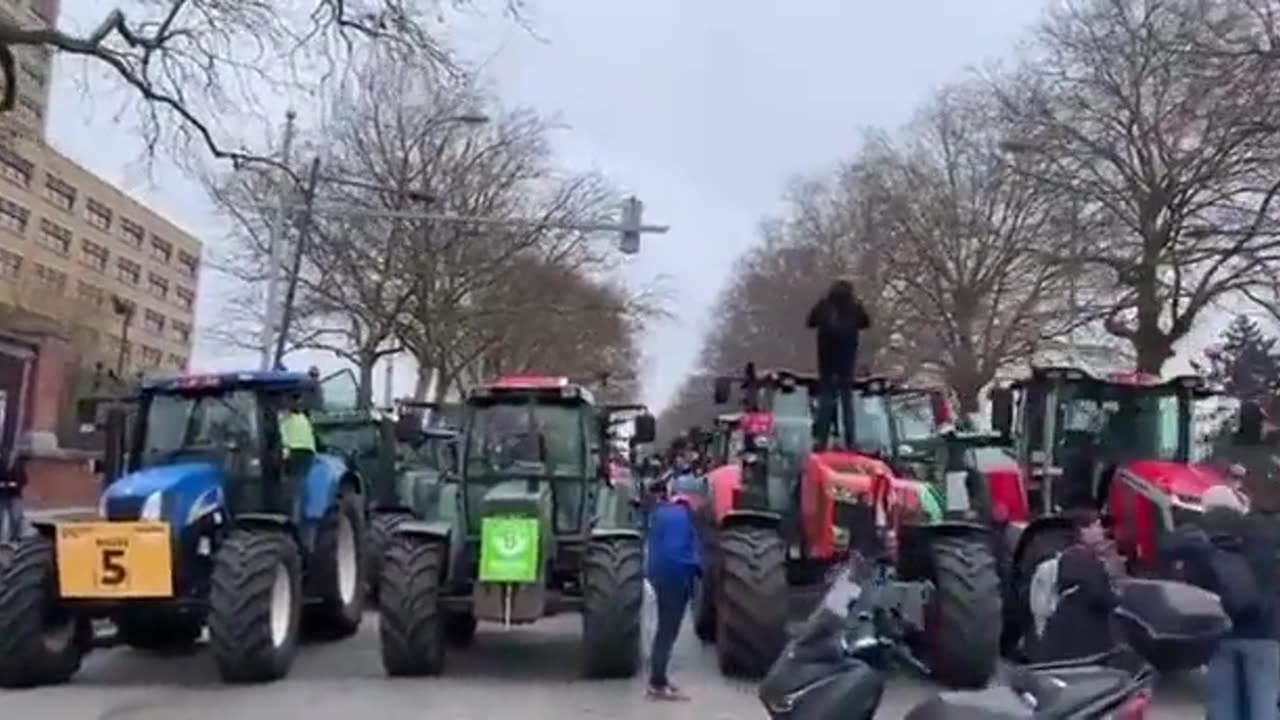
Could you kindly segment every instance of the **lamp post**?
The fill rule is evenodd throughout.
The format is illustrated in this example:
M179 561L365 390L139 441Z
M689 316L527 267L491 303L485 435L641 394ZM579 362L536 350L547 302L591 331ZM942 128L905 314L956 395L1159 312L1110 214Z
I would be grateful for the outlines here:
M113 296L113 312L121 318L121 340L116 365L116 374L118 378L122 378L125 370L128 348L129 328L137 306L132 302L119 296Z

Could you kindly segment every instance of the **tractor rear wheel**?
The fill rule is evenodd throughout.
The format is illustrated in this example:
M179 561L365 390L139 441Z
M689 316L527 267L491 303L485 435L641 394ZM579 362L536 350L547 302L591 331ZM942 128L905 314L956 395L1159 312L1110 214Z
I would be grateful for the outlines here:
M57 608L57 583L53 543L42 535L31 535L15 543L6 543L0 550L0 687L13 688L65 683L79 670L84 652L81 633L83 623Z
M181 653L189 651L196 646L203 632L204 626L203 619L194 614L163 610L147 612L126 612L113 619L121 641L133 648L146 651L162 653Z
M934 592L933 602L928 614L926 632L928 651L935 677L950 687L975 688L984 686L995 672L999 658L1002 611L1000 596L1000 581L994 557L988 541L982 537L937 537L931 543Z
M722 531L720 538L720 577L716 580L717 598L716 637L719 662L722 672L728 675L756 678L764 675L785 646L789 599L789 588L786 575L786 555L784 543L775 530L755 527L739 527Z
M320 601L305 608L305 626L309 635L327 639L339 639L351 636L358 630L362 619L366 594L365 553L365 523L363 502L360 494L345 489L336 502L327 512L320 525L308 568L308 594Z
M444 566L445 545L432 539L397 534L390 540L385 557L380 582L380 606L379 639L384 670L391 677L438 675L444 670L446 657L444 615L439 602L440 583Z
M643 551L639 540L627 539L592 540L583 556L583 613L584 675L594 678L622 678L634 676L641 664L641 627L644 596Z
M209 643L220 674L225 682L236 683L268 682L284 677L292 666L297 649L302 601L301 564L298 546L288 533L274 529L242 528L232 532L217 550L214 559L209 602Z
M409 512L378 512L370 519L366 535L365 558L367 596L370 603L374 605L378 604L378 590L385 555L391 538L399 526L414 518Z

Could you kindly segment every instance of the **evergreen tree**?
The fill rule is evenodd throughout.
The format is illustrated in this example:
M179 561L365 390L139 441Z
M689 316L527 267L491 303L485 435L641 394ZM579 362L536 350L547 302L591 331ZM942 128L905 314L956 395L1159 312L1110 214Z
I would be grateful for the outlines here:
M1239 314L1222 334L1220 344L1205 354L1211 365L1208 371L1209 378L1223 386L1227 393L1237 398L1264 400L1270 395L1270 389L1280 377L1280 350L1276 349L1277 338L1269 335L1250 317Z

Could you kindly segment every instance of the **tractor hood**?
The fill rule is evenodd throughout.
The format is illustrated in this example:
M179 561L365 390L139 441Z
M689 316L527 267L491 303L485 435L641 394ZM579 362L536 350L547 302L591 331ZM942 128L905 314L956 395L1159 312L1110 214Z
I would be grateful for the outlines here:
M1216 469L1207 465L1190 465L1167 461L1151 460L1143 460L1128 463L1123 466L1125 470L1164 494L1174 496L1182 500L1197 503L1205 490L1214 485L1224 483L1224 476Z
M836 450L811 453L808 461L815 474L823 479L837 501L853 501L869 493L872 488L872 478L878 476L889 478L895 499L909 508L917 508L923 484L896 476L888 464L874 457L857 453Z
M159 515L147 519L164 519L179 525L187 515L175 520L173 513L185 512L199 501L202 506L221 506L221 471L217 465L207 462L184 462L148 468L130 473L111 484L102 495L101 509L107 518L123 520L138 519L150 498L157 497Z

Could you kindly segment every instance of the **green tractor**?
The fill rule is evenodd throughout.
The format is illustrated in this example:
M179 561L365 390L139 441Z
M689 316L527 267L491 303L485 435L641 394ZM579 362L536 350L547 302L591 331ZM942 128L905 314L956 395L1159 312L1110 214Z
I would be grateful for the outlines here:
M313 419L318 442L326 451L345 456L352 471L365 478L369 484L368 513L365 540L365 555L368 569L367 588L371 601L376 602L379 576L388 538L400 523L413 519L433 519L441 483L447 481L456 468L457 431L444 427L422 428L420 415L410 409L407 403L401 401L395 414L376 409L316 414Z
M592 677L629 677L639 669L643 594L643 544L634 513L632 484L611 472L608 454L614 408L597 408L589 391L565 378L512 377L470 390L464 406L462 467L456 483L442 484L433 518L400 522L387 546L380 578L380 644L384 668L390 676L434 675L444 671L447 645L470 641L480 621L507 626L532 623L559 612L581 612L583 620L585 674ZM633 418L631 440L637 444L653 441L654 418L646 412Z

